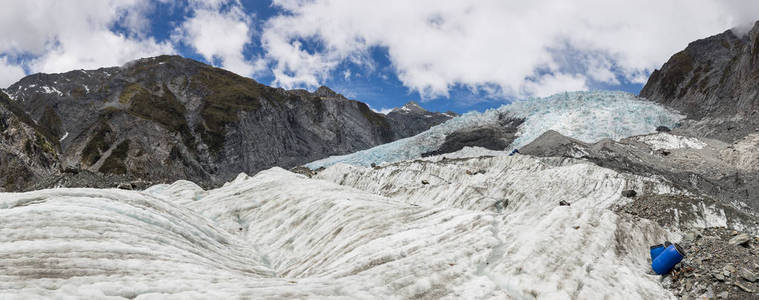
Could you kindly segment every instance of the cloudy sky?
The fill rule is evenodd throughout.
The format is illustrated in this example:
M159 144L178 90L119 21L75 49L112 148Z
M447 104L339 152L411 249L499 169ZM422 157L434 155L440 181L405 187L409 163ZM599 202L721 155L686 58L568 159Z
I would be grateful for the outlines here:
M4 2L0 15L0 87L6 87L27 74L39 72L51 73L119 65L136 58L166 54L179 54L224 68L272 86L313 89L321 85L327 85L351 98L366 102L378 110L399 106L410 100L422 101L427 109L463 111L493 107L515 99L544 96L563 91L609 89L638 93L648 74L691 41L734 28L742 32L759 18L759 1L751 0L575 0L512 1L506 0L388 0L372 1L350 0L210 0L206 1L136 0L12 0Z

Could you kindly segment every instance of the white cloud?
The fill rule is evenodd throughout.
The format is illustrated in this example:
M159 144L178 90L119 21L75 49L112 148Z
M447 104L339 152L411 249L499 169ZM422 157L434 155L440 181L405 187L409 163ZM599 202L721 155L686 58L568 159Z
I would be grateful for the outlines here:
M484 0L480 1L402 0L370 1L340 0L274 0L274 4L288 12L268 20L261 35L265 58L272 67L276 84L289 88L297 86L318 87L343 61L364 61L372 47L385 47L394 70L403 84L427 97L446 95L452 86L463 85L474 89L495 85L500 96L519 97L543 95L564 89L587 89L592 82L616 84L619 79L638 82L691 41L721 32L730 27L759 18L756 1L685 0L673 1L617 1L595 0L566 1L562 0L524 1ZM309 52L300 43L305 40L318 42L319 51ZM562 58L566 49L579 55Z
M146 36L149 21L145 15L152 10L152 4L146 0L78 0L75 5L67 1L45 0L26 0L3 3L3 8L0 12L0 55L15 57L24 57L24 64L32 72L61 72L79 68L92 68L119 65L137 58L175 52L171 44L158 42ZM17 81L24 73L14 72L4 74L4 80ZM113 32L110 28L116 24L125 29L124 33ZM13 66L17 72L19 66Z
M560 92L571 91L587 90L586 79L584 76L577 74L574 75L570 74L556 73L554 74L547 74L539 76L537 80L528 80L523 83L522 88L522 95L527 95L539 97L546 97Z
M216 59L220 60L220 66L243 76L250 76L264 66L249 61L243 56L244 46L252 42L251 17L245 14L240 4L233 1L228 8L222 8L226 1L216 0L208 2L194 2L194 15L186 20L174 34L173 38L191 46L208 61L212 63Z
M377 113L386 114L390 113L393 109L394 108L386 108L376 109L370 106L369 106L371 110Z
M0 57L0 88L6 88L17 81L17 80L25 75L24 70L20 66L11 64L8 62L7 57Z

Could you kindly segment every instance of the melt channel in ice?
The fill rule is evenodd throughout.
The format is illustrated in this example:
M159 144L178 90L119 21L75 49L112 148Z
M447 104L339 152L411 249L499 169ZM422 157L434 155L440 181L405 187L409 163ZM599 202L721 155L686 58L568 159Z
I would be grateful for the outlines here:
M548 130L554 130L566 136L586 142L594 142L604 138L620 139L631 136L654 132L658 125L674 127L684 116L655 103L624 92L596 91L592 92L571 92L556 94L550 97L518 101L483 112L470 112L433 127L418 135L350 154L330 157L305 165L312 169L329 166L338 163L367 166L373 163L388 163L417 158L423 153L435 150L443 143L447 135L457 130L496 123L502 115L512 117L525 118L525 122L518 128L518 137L507 150L523 147Z

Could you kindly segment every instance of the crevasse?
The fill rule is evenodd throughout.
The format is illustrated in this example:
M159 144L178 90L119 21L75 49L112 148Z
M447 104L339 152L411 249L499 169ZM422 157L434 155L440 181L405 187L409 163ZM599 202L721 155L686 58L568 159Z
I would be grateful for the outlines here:
M434 127L418 135L350 154L330 157L309 163L307 167L314 169L341 163L366 166L372 163L388 163L417 158L423 153L437 149L444 142L446 135L460 129L496 123L500 115L505 114L526 119L518 131L518 137L507 150L524 146L548 130L554 130L564 135L587 142L594 142L604 138L616 139L653 132L660 125L673 127L685 116L657 104L624 92L595 91L593 92L571 92L556 94L548 97L518 101L483 112L470 112Z

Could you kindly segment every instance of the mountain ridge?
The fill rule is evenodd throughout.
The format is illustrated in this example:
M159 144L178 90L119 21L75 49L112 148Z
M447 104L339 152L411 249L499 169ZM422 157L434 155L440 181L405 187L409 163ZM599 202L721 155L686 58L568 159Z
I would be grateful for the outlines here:
M253 173L274 166L289 168L330 155L349 153L415 134L450 118L440 113L418 113L395 119L373 112L365 103L348 99L326 87L321 87L314 92L269 87L231 72L178 56L160 56L135 60L120 67L101 68L96 70L78 70L55 74L40 73L27 76L3 91L13 103L60 143L60 169L80 169L98 173L119 175L152 181L194 180L204 186L213 186L232 179L240 172Z
M748 134L759 129L759 70L759 20L751 30L739 36L731 30L709 37L692 42L683 50L673 55L661 68L654 71L641 91L640 96L679 110L687 115L691 122L684 124L693 129L692 134L733 142Z

